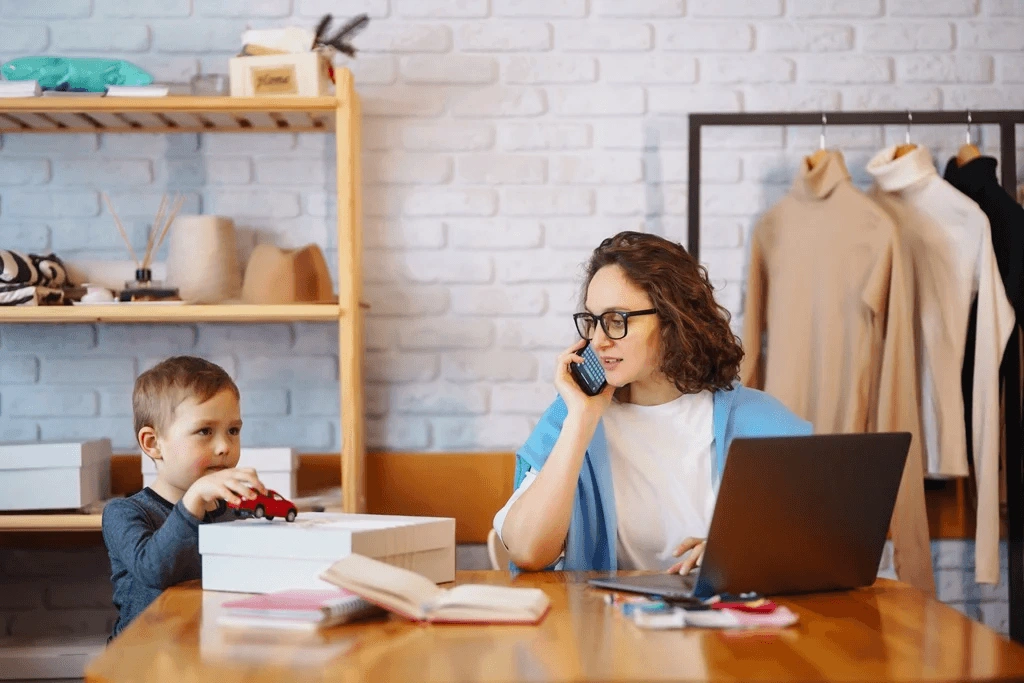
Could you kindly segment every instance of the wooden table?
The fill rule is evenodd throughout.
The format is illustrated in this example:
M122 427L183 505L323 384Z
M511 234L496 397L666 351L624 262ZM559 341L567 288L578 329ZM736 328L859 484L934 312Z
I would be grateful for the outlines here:
M644 631L602 601L604 593L585 585L586 574L551 572L519 576L511 585L540 587L552 598L552 610L539 626L416 625L393 617L336 627L318 634L292 635L218 629L214 622L220 604L235 595L201 591L196 582L168 590L86 668L87 681L145 681L149 683L282 683L294 681L395 681L764 680L951 681L1024 679L1024 648L905 584L881 579L872 587L848 592L778 599L800 615L799 625L771 632L698 630ZM509 584L507 572L458 572L457 583Z

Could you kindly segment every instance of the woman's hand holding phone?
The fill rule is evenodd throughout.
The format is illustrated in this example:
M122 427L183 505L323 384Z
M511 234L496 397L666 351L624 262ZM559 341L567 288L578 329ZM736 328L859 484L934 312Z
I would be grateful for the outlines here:
M556 388L566 404L570 416L589 417L595 421L600 417L611 402L615 387L607 383L596 396L588 396L583 390L574 377L570 369L570 363L584 363L584 358L579 354L588 343L581 339L563 352L557 358L554 381Z

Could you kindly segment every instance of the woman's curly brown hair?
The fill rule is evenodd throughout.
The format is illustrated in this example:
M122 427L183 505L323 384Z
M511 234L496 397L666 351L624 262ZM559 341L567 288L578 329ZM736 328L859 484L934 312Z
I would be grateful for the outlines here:
M651 299L661 325L662 371L682 393L690 394L705 390L729 390L738 377L740 362L744 353L738 340L730 329L730 313L716 302L706 268L701 265L679 244L655 235L631 231L625 231L603 241L593 252L587 264L582 296L584 301L591 281L601 268L614 264L622 268L630 280L645 291Z

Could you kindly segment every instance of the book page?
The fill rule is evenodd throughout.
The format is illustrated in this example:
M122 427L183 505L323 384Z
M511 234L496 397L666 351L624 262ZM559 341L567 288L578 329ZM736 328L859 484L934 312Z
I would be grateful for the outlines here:
M356 554L352 554L336 562L320 576L323 580L351 591L373 602L415 619L423 619L425 615L422 605L432 602L444 591L427 578L413 572Z
M534 588L519 588L473 584L468 584L455 587L444 592L428 605L429 618L441 620L446 619L472 621L521 621L532 622L538 619L547 611L550 601L542 590Z

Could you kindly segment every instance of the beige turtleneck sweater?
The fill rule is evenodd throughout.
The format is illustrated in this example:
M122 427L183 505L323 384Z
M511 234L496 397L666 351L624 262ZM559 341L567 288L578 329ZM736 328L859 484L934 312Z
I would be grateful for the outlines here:
M913 367L912 322L896 228L886 212L853 185L840 153L832 150L811 170L806 159L791 191L762 217L753 231L743 333L745 356L740 368L744 384L767 391L800 416L811 421L818 433L888 431L909 431L914 435L891 523L898 577L932 594L935 590L923 486L919 424Z
M876 182L869 193L897 223L914 304L916 373L928 474L942 476L968 476L961 375L971 303L976 295L978 304L972 411L974 464L978 490L976 541L976 580L981 583L999 583L999 364L1016 319L997 268L988 220L979 206L938 175L927 148L919 147L896 159L891 146L874 157L867 165Z

